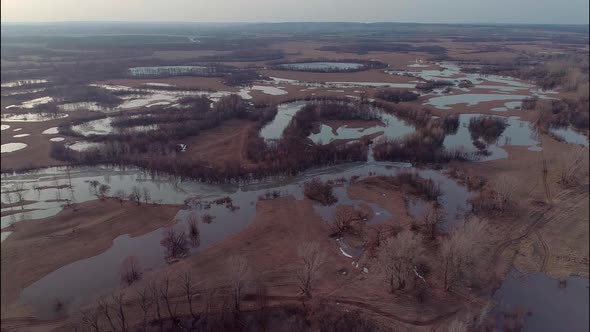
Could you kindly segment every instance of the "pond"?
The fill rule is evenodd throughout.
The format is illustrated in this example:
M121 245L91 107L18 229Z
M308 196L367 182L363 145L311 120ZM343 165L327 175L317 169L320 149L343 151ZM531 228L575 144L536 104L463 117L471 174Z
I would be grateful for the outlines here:
M152 130L155 130L159 127L156 125L136 126L130 127L112 127L112 117L105 118L89 121L71 127L73 131L86 137L94 135L108 135L117 133L132 132L144 132Z
M285 69L303 71L346 71L360 69L364 66L362 63L344 62L301 62L299 63L294 63L280 64L276 67Z

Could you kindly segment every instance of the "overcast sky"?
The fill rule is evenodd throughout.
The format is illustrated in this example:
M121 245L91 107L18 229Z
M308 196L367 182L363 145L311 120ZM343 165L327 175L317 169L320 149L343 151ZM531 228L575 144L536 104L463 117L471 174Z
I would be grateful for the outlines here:
M196 22L277 22L300 21L399 22L442 23L537 23L588 24L589 16L589 0L584 0L1 0L1 22L93 21L173 21Z

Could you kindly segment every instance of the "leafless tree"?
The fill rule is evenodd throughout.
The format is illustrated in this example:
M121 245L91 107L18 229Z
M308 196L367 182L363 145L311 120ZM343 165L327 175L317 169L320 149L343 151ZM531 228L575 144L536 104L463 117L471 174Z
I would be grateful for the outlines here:
M470 269L473 267L475 260L485 248L485 234L487 227L487 221L476 217L472 217L463 221L463 223L453 230L449 237L442 242L441 249L441 253L443 266L444 290L448 290L469 275Z
M17 183L16 187L14 192L16 197L16 201L17 201L21 208L21 210L24 210L25 195L26 191L22 183Z
M142 196L140 188L136 186L132 186L132 191L129 196L130 196L130 200L137 203L138 205L142 202L141 201Z
M189 306L189 311L193 319L196 320L199 318L198 316L193 309L193 299L196 294L195 286L190 273L189 272L185 272L182 276L182 288L184 292L187 299L187 302Z
M144 187L143 190L143 199L146 205L151 201L151 194L148 188Z
M169 226L164 232L164 237L161 243L166 247L167 253L167 257L171 259L181 258L187 255L189 251L189 243L186 236L184 231L177 231L173 226Z
M188 217L187 220L189 227L189 237L191 241L191 245L196 248L200 245L200 233L198 223L198 218L196 214L191 212Z
M422 218L422 222L426 231L426 232L431 239L435 238L437 228L444 220L444 215L443 211L438 203L434 203L429 205L426 209Z
M422 253L421 239L415 234L410 231L402 231L397 236L386 239L380 248L378 254L378 261L382 272L389 286L389 291L392 293L397 290L402 289L409 285L415 278L414 268L418 260Z
M361 211L356 209L352 206L348 205L342 205L337 207L332 228L333 227L335 233L340 234L351 230L354 222L363 220L368 216Z
M172 297L170 291L170 278L169 276L165 276L161 283L160 288L159 286L160 297L163 299L170 317L173 321L176 321L176 305L173 306L171 301Z
M141 278L142 272L141 266L137 257L135 256L128 256L123 262L121 266L121 281L129 285L133 284L133 283Z
M301 260L301 265L297 271L297 275L300 289L304 296L310 298L312 294L313 287L316 281L322 264L324 263L325 255L319 243L315 242L303 242L298 246L297 251L298 255Z
M124 199L125 201L126 195L126 194L124 190L120 189L115 192L115 196L114 196L119 202L122 206Z
M98 194L98 187L100 184L100 182L96 180L92 180L88 182L89 184L89 188L92 194L96 195Z
M162 320L160 296L159 286L156 281L152 281L148 286L152 296L152 300L154 305L155 305L156 313L157 320L162 324Z
M247 259L243 256L237 255L233 255L228 258L226 262L228 275L230 280L230 284L232 296L234 311L236 312L240 312L240 307L241 301L246 284L246 281L250 274L250 270Z
M83 326L85 326L90 330L94 330L92 331L98 332L100 331L100 327L99 323L100 317L99 312L96 310L89 309L87 310L82 310L80 311L81 317L80 319Z
M113 331L117 331L117 329L114 321L114 317L111 311L113 307L109 300L105 298L102 298L98 300L98 308L107 319L108 322L112 330Z
M99 197L102 200L104 200L108 194L110 190L110 186L109 186L105 184L101 184L98 189Z
M112 301L115 307L116 316L117 316L121 330L122 331L127 331L128 328L124 309L124 292L120 292L120 293L112 295Z
M149 315L150 308L153 306L154 302L153 296L149 288L149 284L139 289L135 289L139 299L139 306L142 311L143 315L142 325L142 329L144 332L147 328L147 319Z

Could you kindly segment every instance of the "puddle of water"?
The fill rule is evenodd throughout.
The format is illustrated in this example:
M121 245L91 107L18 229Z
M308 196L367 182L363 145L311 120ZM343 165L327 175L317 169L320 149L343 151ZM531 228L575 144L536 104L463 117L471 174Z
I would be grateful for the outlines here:
M34 89L20 89L16 91L2 91L1 94L3 96L10 96L23 95L36 93L41 92L46 90L46 88L38 88Z
M5 88L17 87L25 85L34 84L48 83L49 81L45 79L30 79L26 80L20 80L3 83L0 84L0 87Z
M508 153L500 147L505 146L526 146L535 147L540 143L535 139L534 131L531 124L527 121L520 120L519 117L514 116L505 118L508 125L495 144L488 145L487 149L491 154L487 156L481 156L480 161L485 161L499 159L508 157ZM459 117L459 126L456 133L447 135L443 143L447 149L460 149L466 152L476 152L479 150L474 146L469 129L469 120L483 115L479 114L461 114ZM535 152L535 149L528 149Z
M30 136L30 134L18 134L13 136L14 138L18 138Z
M54 99L49 96L45 96L47 97L42 97L23 102L20 104L6 106L6 109L15 108L19 108L30 109L35 107L39 105L45 104L53 101Z
M447 95L430 98L424 105L431 105L437 108L443 110L447 110L452 108L449 106L460 104L467 104L467 106L473 106L479 103L484 102L500 100L521 100L530 97L526 95L493 94L492 94L460 94L456 95Z
M10 128L10 125L6 125L2 124L4 125L0 125L0 130L6 130Z
M49 128L43 131L42 134L53 135L53 134L57 134L59 133L58 128L59 127L53 127Z
M550 129L551 133L555 135L563 140L568 143L573 144L581 145L585 147L589 147L589 142L588 137L580 133L575 131L570 127L554 127Z
M493 296L498 302L499 309L506 310L513 310L521 308L532 313L525 317L525 323L523 331L537 332L548 331L589 331L588 315L589 307L589 279L579 277L570 277L565 280L565 285L560 285L560 281L550 278L542 273L536 273L523 277L518 277L517 272L512 272Z
M104 145L104 143L94 142L77 141L77 142L70 143L66 145L67 148L76 151L80 152L88 150L94 148L98 148Z
M8 153L16 151L23 149L27 147L27 144L23 143L5 143L7 144L2 144L0 147L1 152L0 153Z
M6 239L7 239L10 234L12 234L12 232L8 231L3 231L5 232L0 232L0 242L2 242Z
M58 105L58 109L62 111L68 112L72 112L81 110L98 111L105 112L109 111L109 108L100 105L96 102L77 102L73 103L69 103Z
M201 74L206 73L208 67L202 66L153 66L151 67L135 67L129 68L131 75L135 77L143 77L166 76L179 76L189 74Z
M48 139L53 142L60 142L65 140L65 138L61 137L56 137Z
M68 114L59 113L55 114L39 113L26 113L22 114L16 114L2 115L2 121L9 122L41 122L64 118L68 116Z
M297 102L286 103L280 104L276 115L274 119L269 123L262 128L260 132L260 136L267 140L280 139L282 135L284 130L290 122L292 117L308 102L304 101L295 101Z
M304 62L300 63L281 64L276 67L293 70L308 71L338 71L355 69L359 69L363 67L363 64L359 63L333 62Z
M17 132L22 130L24 128L17 128L13 130L13 132Z
M150 83L146 83L144 84L148 86L165 87L173 87L174 85L166 83L162 83L148 82Z

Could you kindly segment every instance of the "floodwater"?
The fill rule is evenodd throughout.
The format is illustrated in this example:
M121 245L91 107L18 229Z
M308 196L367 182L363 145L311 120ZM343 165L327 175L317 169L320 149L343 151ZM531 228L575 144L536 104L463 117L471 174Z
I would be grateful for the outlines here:
M26 134L27 133L23 134L18 134L13 136L14 138L18 138L30 136L30 134Z
M43 131L42 134L53 135L53 134L57 134L59 133L58 128L59 127L53 127L49 128Z
M71 112L81 110L97 111L106 112L109 110L108 108L100 105L96 102L76 102L74 103L70 103L62 104L58 105L58 109L62 110L60 111Z
M187 230L186 220L189 213L193 212L200 216L206 213L214 217L213 222L208 224L200 223L200 247L191 249L191 255L203 250L213 244L243 229L254 219L257 200L268 192L277 190L281 196L292 195L297 199L303 199L303 182L318 176L324 181L350 177L355 175L363 177L371 175L390 175L409 170L409 164L374 162L370 163L353 163L311 170L294 177L279 177L244 185L212 185L166 176L152 176L148 173L134 168L127 169L106 167L80 168L72 169L68 175L66 168L52 168L14 176L5 175L2 182L2 191L10 190L18 182L26 188L25 199L38 201L26 207L37 210L13 215L2 219L3 227L24 218L33 219L54 215L62 209L56 198L73 199L78 203L96 198L88 182L94 180L110 185L112 194L120 189L130 192L133 186L148 189L155 202L180 204L190 197L198 197L204 202L228 195L239 209L233 210L221 205L212 204L207 210L206 204L191 204L177 213L177 228ZM49 274L28 287L21 294L20 301L32 306L41 319L54 317L53 305L58 298L71 310L94 299L100 294L118 286L120 265L125 258L132 255L137 256L144 270L149 271L165 266L165 249L160 244L163 228L144 235L132 238L126 235L119 236L112 247L96 256L69 264ZM467 199L470 194L466 188L447 178L438 171L418 170L420 174L439 182L444 193L441 202L449 215L468 208ZM335 193L342 203L355 205L366 204L375 212L375 218L368 222L382 222L390 217L389 213L376 204L347 198L346 186L335 188ZM331 219L331 209L317 206L316 210L328 223ZM71 189L56 189L55 186L71 183ZM35 186L54 186L54 188L35 190Z
M15 108L30 109L40 105L49 103L53 101L54 99L49 96L45 96L47 97L42 97L23 102L20 104L6 106L6 109Z
M68 144L65 146L69 149L80 152L85 151L90 149L102 147L105 143L95 142L76 141Z
M384 124L367 128L350 128L347 126L343 126L336 129L336 132L329 126L322 124L321 128L319 133L312 134L308 137L316 144L326 144L338 139L358 139L364 136L378 133L382 133L378 136L391 139L400 138L415 131L415 128L409 124L391 114L383 112L378 112L380 119Z
M6 130L10 128L10 125L6 125L2 124L1 126L0 124L0 130Z
M521 276L514 270L502 284L501 288L496 291L494 298L498 303L498 309L507 311L521 309L531 313L525 316L524 332L583 331L589 331L588 313L589 309L589 279L579 277L570 277L561 282L542 273L535 273L525 276Z
M550 129L551 133L561 139L568 143L572 144L581 145L588 148L589 146L589 142L588 137L574 130L570 127L555 127Z
M501 147L506 146L528 146L530 151L535 151L539 143L535 137L535 132L532 125L528 121L524 121L515 116L509 117L496 117L501 118L505 118L508 125L498 139L496 143L488 145L487 149L491 154L487 156L481 156L480 161L486 161L504 158L508 158L508 153ZM447 135L443 143L447 149L459 149L468 153L472 152L474 153L479 150L474 146L469 129L469 125L470 119L482 116L481 114L461 114L459 117L459 126L456 133Z
M60 142L65 140L65 138L61 137L55 137L48 139L53 142Z
M5 143L7 144L2 144L0 147L1 153L8 153L16 151L21 150L27 147L27 144L23 143Z
M261 91L265 94L270 95L285 95L289 93L280 87L267 86L257 85L252 85L254 86L242 88L238 93L239 96L247 100L252 99L252 97L249 93L254 90Z
M129 68L131 75L135 77L143 77L166 76L179 76L189 74L201 74L207 72L207 67L203 66L153 66L151 67L135 67Z
M262 128L260 132L260 136L267 140L280 139L283 133L283 132L290 122L292 117L308 102L304 101L295 101L297 102L286 103L280 104L276 115L274 119L269 123Z
M41 113L24 113L22 114L10 114L2 115L2 121L9 122L42 122L65 118L68 114L59 113L55 114Z
M299 63L280 64L277 67L286 69L304 71L342 71L354 69L359 69L363 67L363 64L359 63L333 62L303 62Z
M86 137L94 135L107 135L122 132L141 132L153 130L157 129L159 127L156 125L142 126L138 126L121 128L117 128L112 126L112 118L110 117L89 121L78 125L72 126L73 131L82 135Z
M49 81L45 79L27 79L25 80L20 80L2 83L1 82L0 87L5 88L9 88L35 84L48 83Z
M484 102L500 100L521 100L530 97L526 95L495 94L494 94L459 94L455 95L449 95L434 97L429 99L424 105L431 105L437 108L442 110L446 110L451 109L451 106L459 104L465 104L468 106L473 106L479 103Z

